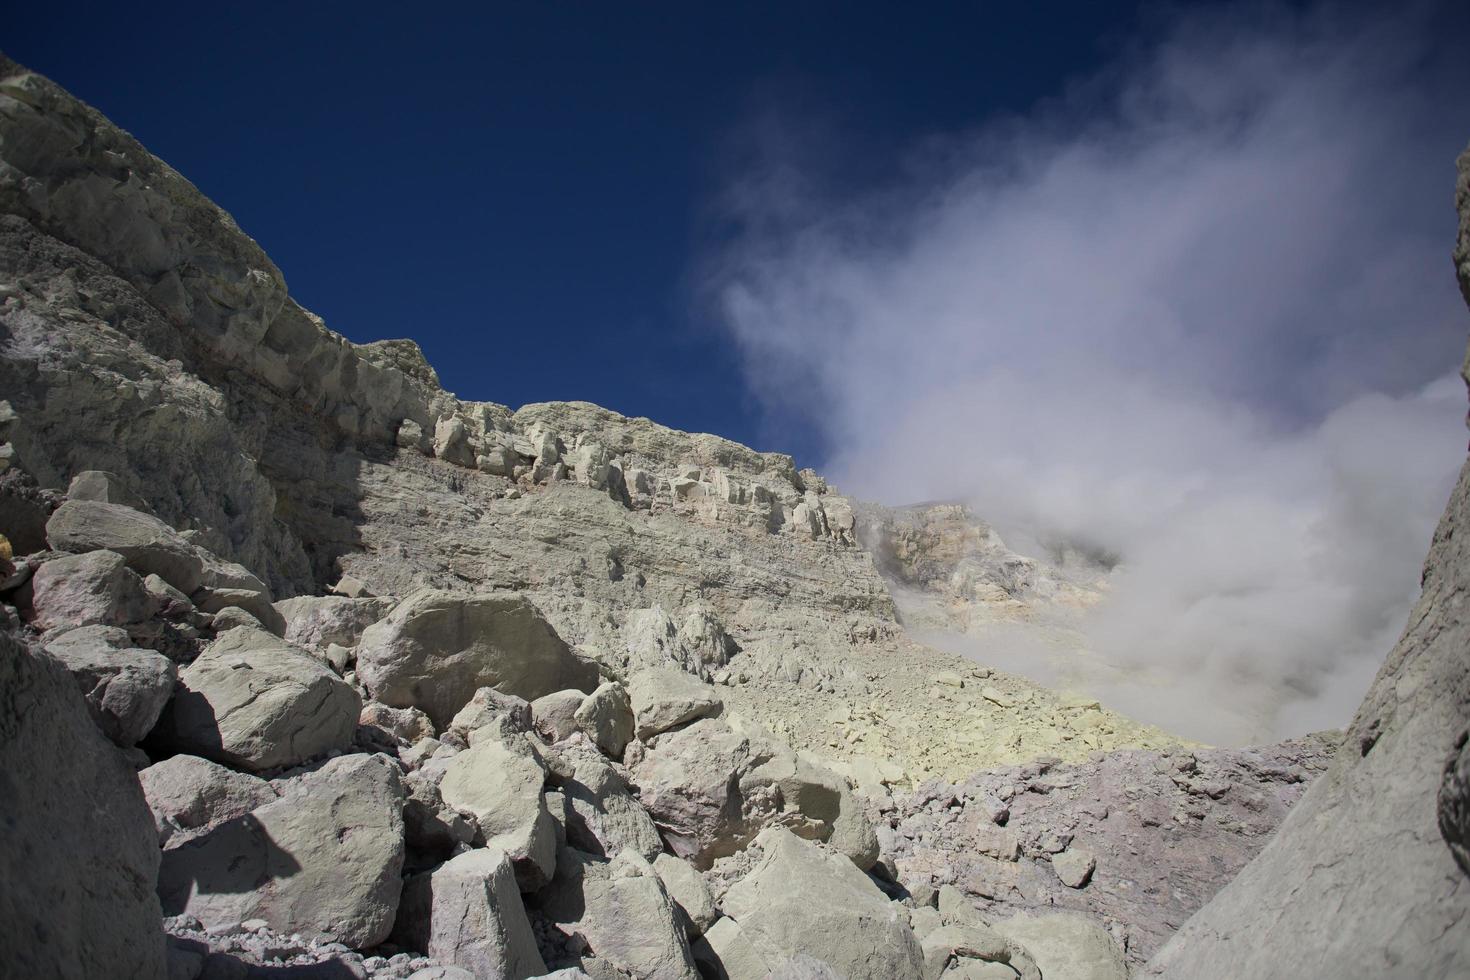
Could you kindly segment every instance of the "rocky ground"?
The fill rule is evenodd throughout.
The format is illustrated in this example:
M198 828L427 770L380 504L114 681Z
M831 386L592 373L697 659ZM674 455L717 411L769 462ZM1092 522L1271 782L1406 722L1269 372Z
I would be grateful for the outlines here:
M1097 703L916 642L906 621L1048 623L1105 592L1106 556L1021 557L962 509L883 510L856 504L787 457L570 402L508 408L448 394L412 341L352 345L290 299L280 272L230 218L124 133L48 81L0 58L0 633L0 972L25 976L262 977L704 977L1124 978L1259 852L1287 812L1346 813L1356 759L1369 759L1386 798L1414 805L1412 848L1373 812L1337 833L1388 859L1413 851L1416 881L1438 874L1447 909L1418 944L1453 965L1464 887L1431 818L1463 842L1459 769L1439 810L1420 807L1464 712L1457 548L1445 530L1426 574L1426 604L1344 747L1327 737L1238 752L1195 747ZM1247 890L1187 941L1207 950L1262 901ZM1199 954L1177 939L1154 966L1187 977ZM1335 837L1304 818L1285 818L1295 837Z

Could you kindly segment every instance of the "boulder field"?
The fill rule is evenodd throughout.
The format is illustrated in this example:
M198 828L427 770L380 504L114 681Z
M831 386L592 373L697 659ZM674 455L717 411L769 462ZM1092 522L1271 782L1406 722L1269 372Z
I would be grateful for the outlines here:
M1462 476L1425 566L1423 598L1348 731L1238 751L1191 745L1103 706L922 645L906 634L892 584L904 586L912 615L1022 621L1048 606L1098 602L1099 580L1016 555L961 507L895 512L852 501L792 459L573 402L509 407L451 395L411 340L354 345L295 303L264 251L184 178L58 85L0 56L0 870L0 975L188 980L288 976L453 980L546 977L1122 980L1127 977L1452 977L1470 973L1470 643L1464 616L1470 476ZM1470 156L1461 160L1458 274L1470 302Z

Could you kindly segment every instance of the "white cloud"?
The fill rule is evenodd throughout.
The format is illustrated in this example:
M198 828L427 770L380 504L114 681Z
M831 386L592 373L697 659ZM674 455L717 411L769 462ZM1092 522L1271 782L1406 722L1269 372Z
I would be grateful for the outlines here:
M751 383L774 411L803 413L833 447L825 468L847 492L887 502L964 498L1005 532L1072 538L1121 555L1113 593L1086 628L1106 661L1163 679L1164 687L1110 690L1117 705L1204 738L1235 741L1344 724L1405 618L1432 529L1464 453L1464 388L1449 376L1463 349L1467 319L1449 264L1453 155L1470 132L1470 117L1438 93L1443 67L1422 42L1424 20L1343 22L1258 9L1246 24L1219 10L1176 20L1163 38L1030 116L925 144L902 184L841 196L793 161L812 159L795 123L762 125L758 159L733 181L724 202L741 233L711 263L710 283L722 320L743 349Z

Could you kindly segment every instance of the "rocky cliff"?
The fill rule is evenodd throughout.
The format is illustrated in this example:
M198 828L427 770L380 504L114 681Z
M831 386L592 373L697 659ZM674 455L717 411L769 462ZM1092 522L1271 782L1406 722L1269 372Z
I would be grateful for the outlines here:
M56 84L0 57L0 668L16 683L3 686L7 911L0 972L89 977L110 962L137 976L238 977L287 968L421 980L544 975L611 977L1122 977L1156 948L1256 854L1309 785L1319 813L1352 757L1381 759L1417 821L1424 772L1448 773L1437 819L1463 850L1463 776L1433 739L1466 702L1448 666L1465 645L1449 619L1463 562L1444 528L1426 574L1423 656L1397 653L1329 776L1312 783L1337 745L1331 737L1243 752L1202 750L1082 698L922 644L923 627L1057 629L1105 592L1106 556L1021 557L960 507L888 510L851 501L790 458L573 402L507 407L451 395L411 340L354 345L296 304L266 254L184 178ZM1460 964L1440 940L1424 940L1431 964ZM1198 944L1192 925L1158 962ZM64 852L38 858L53 832Z

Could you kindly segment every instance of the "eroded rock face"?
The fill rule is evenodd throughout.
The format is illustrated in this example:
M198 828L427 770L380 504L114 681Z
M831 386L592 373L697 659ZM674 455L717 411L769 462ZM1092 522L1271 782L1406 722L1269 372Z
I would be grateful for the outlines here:
M0 947L5 964L19 976L124 976L161 980L165 975L164 942L158 900L151 887L159 868L158 836L133 769L98 731L70 675L50 657L27 648L8 632L0 629L0 821L4 842L0 849Z
M178 689L159 723L159 739L177 749L255 772L298 764L351 744L361 709L360 696L327 666L273 635L258 629L238 628L225 633L179 674Z
M397 913L404 855L403 788L396 768L382 756L350 755L333 759L317 770L281 782L281 798L218 825L202 835L165 851L157 883L165 915L191 914L209 926L261 919L281 933L295 933L363 949L387 938Z
M1470 971L1470 880L1442 835L1436 802L1447 765L1459 752L1458 740L1470 722L1470 607L1463 598L1470 585L1470 467L1463 471L1435 534L1424 568L1421 599L1351 724L1346 741L1328 772L1315 782L1260 855L1181 929L1149 965L1153 975L1193 980L1249 975L1461 976ZM1470 302L1470 152L1460 156L1457 192L1461 226L1454 256L1463 291Z
M513 594L467 595L425 589L404 599L388 617L364 631L357 651L358 673L376 699L392 706L422 708L438 727L445 727L480 687L490 687L530 700L567 688L592 689L598 680L595 667L575 656L527 599Z

